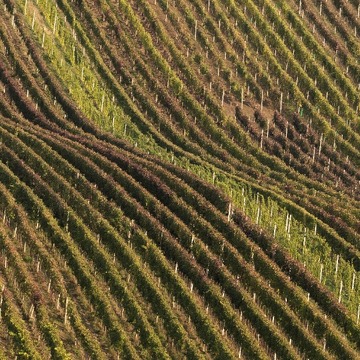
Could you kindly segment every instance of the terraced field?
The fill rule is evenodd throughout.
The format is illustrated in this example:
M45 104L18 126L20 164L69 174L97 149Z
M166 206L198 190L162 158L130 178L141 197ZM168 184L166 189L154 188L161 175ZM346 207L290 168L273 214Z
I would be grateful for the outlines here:
M360 40L360 2L353 0L248 0L241 1L226 0L2 0L0 10L0 359L360 359Z

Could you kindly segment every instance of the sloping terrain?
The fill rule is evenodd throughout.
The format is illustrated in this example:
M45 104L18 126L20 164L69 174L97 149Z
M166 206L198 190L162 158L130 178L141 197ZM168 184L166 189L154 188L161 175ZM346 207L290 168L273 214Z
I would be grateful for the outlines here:
M289 359L357 359L360 355L360 61L360 6L356 0L299 1L167 0L3 0L0 6L0 359L9 359Z

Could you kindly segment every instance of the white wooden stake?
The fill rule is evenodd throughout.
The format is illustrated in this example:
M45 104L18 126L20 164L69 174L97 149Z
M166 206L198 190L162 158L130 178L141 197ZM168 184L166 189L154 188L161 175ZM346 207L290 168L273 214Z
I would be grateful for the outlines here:
M341 298L343 287L343 282L341 279L340 283L340 287L339 292L338 302L341 303Z
M354 271L352 278L352 282L351 289L353 292L355 285L356 273Z
M260 211L260 206L258 206L257 211L256 224L259 224L261 209Z
M321 283L322 282L323 272L324 265L322 264L321 263L320 267L319 282Z
M288 231L287 229L288 234L290 234L291 222L292 215L290 213L289 217L288 226Z
M45 27L44 27L42 39L42 48L44 48L45 36Z
M101 112L103 112L104 106L105 95L103 94L102 96L101 109L100 108Z
M322 146L323 138L323 134L322 132L320 139L319 147L318 154L320 157Z
M31 304L29 312L29 318L32 319L33 319L34 307L34 306L35 305Z
M304 235L303 240L303 252L305 252L306 244L306 235Z
M232 207L232 203L230 201L228 208L228 215L227 219L229 223L231 220Z
M66 297L65 306L64 321L65 326L67 324L67 320L68 306L68 297Z
M316 162L315 161L316 147L314 146L312 158L312 163Z
M57 14L55 14L55 17L53 27L53 34L55 34L56 30L57 16Z

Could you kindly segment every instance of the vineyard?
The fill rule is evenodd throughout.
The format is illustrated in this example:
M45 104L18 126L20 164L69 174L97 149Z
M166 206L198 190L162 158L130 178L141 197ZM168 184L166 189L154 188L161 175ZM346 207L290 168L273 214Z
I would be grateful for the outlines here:
M0 13L0 359L312 359L360 359L360 1L351 0L37 0L1 0Z

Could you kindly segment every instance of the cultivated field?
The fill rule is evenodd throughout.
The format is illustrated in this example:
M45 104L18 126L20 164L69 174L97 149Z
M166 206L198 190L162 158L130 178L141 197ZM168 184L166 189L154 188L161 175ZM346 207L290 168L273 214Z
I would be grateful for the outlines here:
M357 0L2 0L0 10L0 359L360 359L360 4Z

